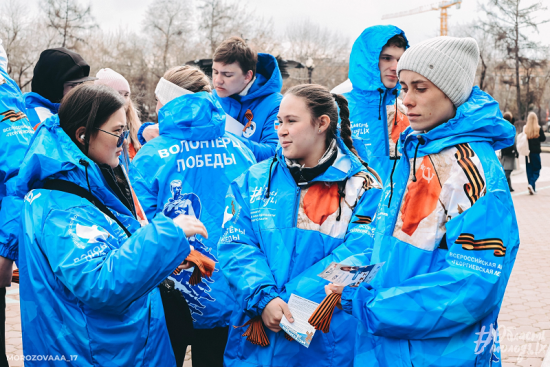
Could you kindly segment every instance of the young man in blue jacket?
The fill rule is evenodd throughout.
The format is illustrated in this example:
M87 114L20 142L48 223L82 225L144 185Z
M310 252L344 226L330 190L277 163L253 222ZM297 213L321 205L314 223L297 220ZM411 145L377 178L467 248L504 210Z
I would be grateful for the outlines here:
M0 122L3 129L0 138L1 147L0 154L0 222L5 223L4 219L9 220L20 215L12 211L8 212L11 206L3 200L6 195L6 182L11 178L16 176L33 133L32 129L26 114L25 104L20 89L7 73L8 58L0 40ZM7 365L5 353L5 288L11 284L13 261L17 259L17 248L10 247L6 240L11 234L4 226L0 231L0 349L0 365Z
M236 123L239 131L238 135L243 142L254 154L255 158L259 162L274 156L278 141L274 126L282 97L280 92L282 87L282 78L276 58L271 55L262 53L256 54L240 37L231 37L223 42L216 50L213 59L212 81L215 89L213 93L222 106L227 116L227 124ZM144 123L137 134L142 144L158 135L158 126Z
M390 151L395 147L398 135L408 126L406 119L387 121L388 106L394 109L400 87L397 82L397 62L408 47L408 42L403 31L392 25L380 25L366 28L355 42L351 52L349 66L349 80L334 89L333 92L343 93L349 102L350 112L350 118L356 146L363 144L365 149L358 149L362 159L379 174L383 185L388 178L397 156L391 156Z
M500 365L497 318L519 245L518 228L511 196L504 173L494 151L513 145L515 134L514 126L503 119L497 102L488 94L473 86L479 55L477 43L473 38L437 37L413 46L399 60L398 73L411 126L399 137L402 156L392 175L393 185L386 185L376 217L373 221L375 240L371 263L385 263L370 285L344 289L341 302L344 310L361 321L356 341L355 366L479 366ZM329 285L327 291L342 292L342 287Z
M32 92L25 93L25 102L29 119L35 130L39 124L53 115L57 114L60 102L64 95L68 93L71 89L87 81L97 80L97 78L89 76L90 67L82 57L77 53L63 47L59 48L48 49L42 52L38 61L34 69L33 79L31 84Z

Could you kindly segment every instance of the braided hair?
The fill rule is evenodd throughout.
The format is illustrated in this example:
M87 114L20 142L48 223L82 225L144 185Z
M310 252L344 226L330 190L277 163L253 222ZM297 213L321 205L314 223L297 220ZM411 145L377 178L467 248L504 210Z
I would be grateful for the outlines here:
M292 95L303 98L309 111L313 115L312 124L315 124L317 119L324 115L329 116L330 122L326 136L325 144L327 148L331 141L337 136L338 126L338 107L340 110L340 135L347 148L360 159L366 167L366 163L362 161L353 145L351 130L350 113L347 100L343 95L331 93L327 88L320 85L314 84L303 84L290 88L284 95Z

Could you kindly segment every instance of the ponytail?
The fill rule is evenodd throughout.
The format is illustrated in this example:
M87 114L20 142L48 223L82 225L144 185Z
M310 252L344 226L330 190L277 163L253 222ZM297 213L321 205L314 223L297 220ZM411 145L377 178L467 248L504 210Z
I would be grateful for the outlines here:
M298 97L304 98L306 104L313 117L313 124L321 115L327 115L330 119L330 124L327 130L326 139L326 146L328 147L332 139L336 138L338 130L338 107L340 110L340 136L346 146L376 178L380 180L375 171L369 168L367 163L362 160L359 155L353 144L351 128L351 123L349 118L350 114L348 103L345 97L339 94L330 93L326 88L320 85L312 84L303 84L291 88L285 93L294 95Z

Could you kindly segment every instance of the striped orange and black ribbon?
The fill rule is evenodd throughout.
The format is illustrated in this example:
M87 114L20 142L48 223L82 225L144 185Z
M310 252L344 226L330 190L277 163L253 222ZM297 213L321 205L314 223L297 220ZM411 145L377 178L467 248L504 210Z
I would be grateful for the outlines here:
M457 150L455 157L457 158L457 162L463 170L469 182L464 185L464 190L472 205L481 197L482 191L485 185L483 178L478 169L471 158L475 156L474 152L468 144L460 144L456 146Z
M331 293L322 301L316 309L308 320L309 324L313 326L316 330L320 330L324 333L329 333L330 324L336 305L340 302L341 298L341 294Z
M497 257L505 256L506 248L503 244L503 240L496 238L491 238L479 240L475 240L474 235L466 233L462 233L455 242L462 245L463 250L471 250L475 251L484 250L494 250L493 254Z
M265 331L264 325L262 321L261 316L256 316L241 326L233 326L235 329L248 326L247 330L241 335L244 337L246 336L247 341L251 342L253 344L258 345L264 347L270 345L269 340ZM292 337L283 331L285 338L290 341L295 341Z
M244 115L248 121L244 128L243 127L243 132L251 126L251 123L253 119L253 114L251 110L249 108Z
M28 117L22 112L16 112L13 110L9 110L2 113L0 113L1 116L5 116L0 120L0 122L2 122L9 119L10 121L14 122Z
M357 220L351 223L358 224L369 224L372 222L372 218L370 216L356 215L357 219Z
M192 250L185 260L194 264L194 269L192 274L189 280L189 284L194 286L201 282L201 278L206 276L210 277L215 269L215 263L213 260L196 250ZM180 272L177 268L174 272L175 275L179 274Z

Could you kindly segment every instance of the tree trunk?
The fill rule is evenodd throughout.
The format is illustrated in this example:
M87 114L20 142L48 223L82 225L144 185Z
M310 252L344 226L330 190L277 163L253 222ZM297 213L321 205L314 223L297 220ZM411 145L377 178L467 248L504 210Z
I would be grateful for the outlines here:
M514 52L515 54L516 87L516 91L517 95L516 98L517 100L518 116L521 120L522 113L521 112L521 89L520 85L519 66L520 61L519 58L519 23L518 25L519 19L519 0L516 0L515 24L515 40L514 38L515 46Z
M485 63L482 55L480 53L481 67L480 79L479 88L482 90L484 90L484 80L486 76L487 67L486 63Z

